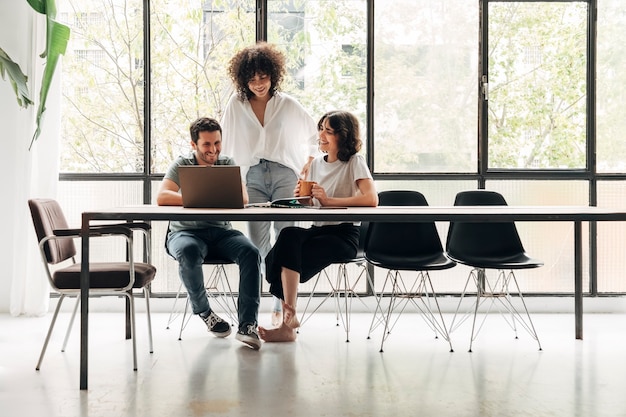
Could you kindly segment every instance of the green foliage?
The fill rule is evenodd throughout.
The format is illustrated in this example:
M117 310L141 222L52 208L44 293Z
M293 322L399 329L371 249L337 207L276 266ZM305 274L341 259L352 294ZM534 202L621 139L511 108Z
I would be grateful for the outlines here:
M0 74L4 80L8 75L8 79L16 95L17 101L20 107L26 108L30 105L34 104L30 97L28 86L28 78L22 71L19 65L13 61L5 51L0 47Z
M366 13L364 1L303 2L274 1L270 13L272 23L269 27L268 40L285 48L291 67L292 78L284 85L284 90L295 96L316 121L325 112L334 109L341 109L351 111L361 119L361 123L365 127L366 79L366 31ZM306 18L297 30L290 32L283 27L277 15L281 12L286 13L290 8L301 11L302 19Z
M550 3L536 4L514 3L496 3L490 8L489 53L489 167L494 168L545 169L571 169L585 168L586 119L586 26L587 6L581 3Z
M141 1L128 1L125 9L111 8L107 0L69 0L71 16L102 15L98 22L73 27L73 41L86 51L104 51L98 62L76 55L78 47L72 46L63 66L72 77L65 80L64 97L68 106L64 108L62 170L72 172L141 172L143 168L143 65L134 69L132 65L142 56L141 16L128 13L135 7L141 9ZM189 149L188 124L200 115L220 118L233 89L227 70L228 62L236 50L255 42L255 0L235 0L191 1L184 5L165 0L151 0L151 119L153 172L164 172L171 160ZM283 90L297 97L315 119L330 108L341 108L355 112L365 122L365 1L312 2L308 1L272 1L268 26L268 39L286 52L289 75L283 86ZM341 45L352 45L352 49L344 50Z
M56 21L56 7L55 0L27 0L30 6L37 12L46 16L46 48L40 56L46 60L44 72L42 77L39 98L39 104L36 117L36 129L30 142L29 149L31 148L34 141L40 136L44 113L46 109L45 105L54 74L60 55L65 53L70 34L68 27ZM0 72L4 80L7 73L17 98L18 104L25 108L35 103L31 100L27 83L28 79L21 69L4 51L0 48Z
M68 21L72 23L72 44L64 62L64 69L67 75L62 89L64 101L62 124L62 143L61 164L62 170L74 172L140 172L143 168L144 96L143 29L141 1L116 1L100 0L87 2L78 0L69 2L71 13L67 13Z
M152 41L152 103L153 155L155 162L151 172L164 172L170 162L179 154L188 152L189 142L188 126L191 121L201 116L220 118L233 89L226 71L228 62L236 50L254 43L255 27L254 1L231 1L193 2L186 8L160 0L153 2L152 31L154 37Z
M46 59L46 63L42 80L39 99L39 105L36 118L36 130L32 138L29 148L32 147L33 142L40 136L43 117L46 109L45 105L56 67L61 55L65 54L66 48L70 35L70 31L68 27L55 21L54 4L54 0L49 0L45 2L47 6L46 13L47 25L46 48L41 57Z
M626 95L624 91L626 84L626 43L619 41L626 36L626 15L622 1L603 2L603 7L599 9L598 42L597 54L598 59L596 85L597 95L597 115L596 120L597 142L597 169L601 172L626 172L626 119Z
M420 1L418 7L413 0L402 0L391 2L377 2L374 51L374 90L375 98L374 121L375 171L388 173L405 172L471 172L476 170L477 113L476 96L476 66L475 62L478 27L475 5L471 2L437 2ZM449 7L454 3L454 11Z
M365 126L368 58L366 0L274 0L269 2L268 39L286 52L289 74L282 89L296 97L315 119L328 110L341 108L358 114L363 126L373 130L377 172L476 172L477 162L479 21L475 2L412 0L377 1L374 32L374 126ZM73 21L73 45L64 66L68 74L64 88L62 171L75 172L143 172L144 124L151 125L151 172L163 172L172 159L189 148L188 123L202 114L220 118L233 89L226 69L233 52L255 42L256 0L192 0L182 3L169 0L151 0L150 103L144 103L142 0L67 0L69 21ZM489 45L490 100L488 108L489 168L576 168L585 167L586 123L586 2L525 3L490 2ZM606 136L623 137L623 111L603 126ZM623 47L616 42L605 59L620 63L624 58ZM603 147L609 158L623 150L608 140ZM611 109L626 108L618 92L611 96ZM102 15L98 22L83 22L75 16ZM149 104L151 121L143 121L145 104Z

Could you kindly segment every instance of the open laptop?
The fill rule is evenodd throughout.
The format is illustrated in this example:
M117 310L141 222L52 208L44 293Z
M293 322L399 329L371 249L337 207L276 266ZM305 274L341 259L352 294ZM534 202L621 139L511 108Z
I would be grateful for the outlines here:
M202 166L197 165L191 166L179 166L178 170L183 206L187 208L244 208L242 188L242 182L239 166L229 165Z

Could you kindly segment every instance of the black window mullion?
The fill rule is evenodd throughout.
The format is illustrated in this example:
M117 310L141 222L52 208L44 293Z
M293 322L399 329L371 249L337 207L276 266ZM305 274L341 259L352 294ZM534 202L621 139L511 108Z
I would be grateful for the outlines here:
M151 127L151 62L150 19L150 0L143 0L143 17L144 23L143 40L144 48L143 46L144 72L143 74L144 80L143 88L144 92L144 107L143 111L144 117L144 124L143 128L144 140L144 156L143 179L143 200L145 204L150 204L152 200L151 173L152 175L152 156L151 152L152 148Z
M267 41L267 27L268 13L267 0L256 0L256 41Z

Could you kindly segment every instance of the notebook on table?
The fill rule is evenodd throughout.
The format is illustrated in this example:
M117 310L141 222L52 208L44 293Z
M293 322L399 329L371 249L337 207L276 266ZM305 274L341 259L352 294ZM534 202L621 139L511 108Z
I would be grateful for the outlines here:
M252 203L245 206L248 207L263 207L286 208L298 208L321 209L345 209L348 207L340 206L316 206L312 205L312 201L310 196L305 197L293 197L277 199L270 202L260 203Z
M311 198L309 195L308 197L293 197L277 199L270 202L258 203L251 203L245 206L247 207L267 207L290 208L313 208Z
M191 166L179 166L178 170L183 206L187 208L244 208L241 175L239 166L231 165L222 165L208 166L195 165Z

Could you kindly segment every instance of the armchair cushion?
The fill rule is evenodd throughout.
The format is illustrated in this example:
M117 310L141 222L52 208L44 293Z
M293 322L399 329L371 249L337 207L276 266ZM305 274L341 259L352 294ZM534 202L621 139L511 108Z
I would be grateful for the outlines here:
M129 262L108 262L106 263L90 263L90 288L122 288L128 284L129 280ZM59 289L80 289L80 278L81 264L77 263L54 272L51 278ZM155 279L156 268L150 264L142 263L134 263L135 271L135 281L132 288L142 288Z

